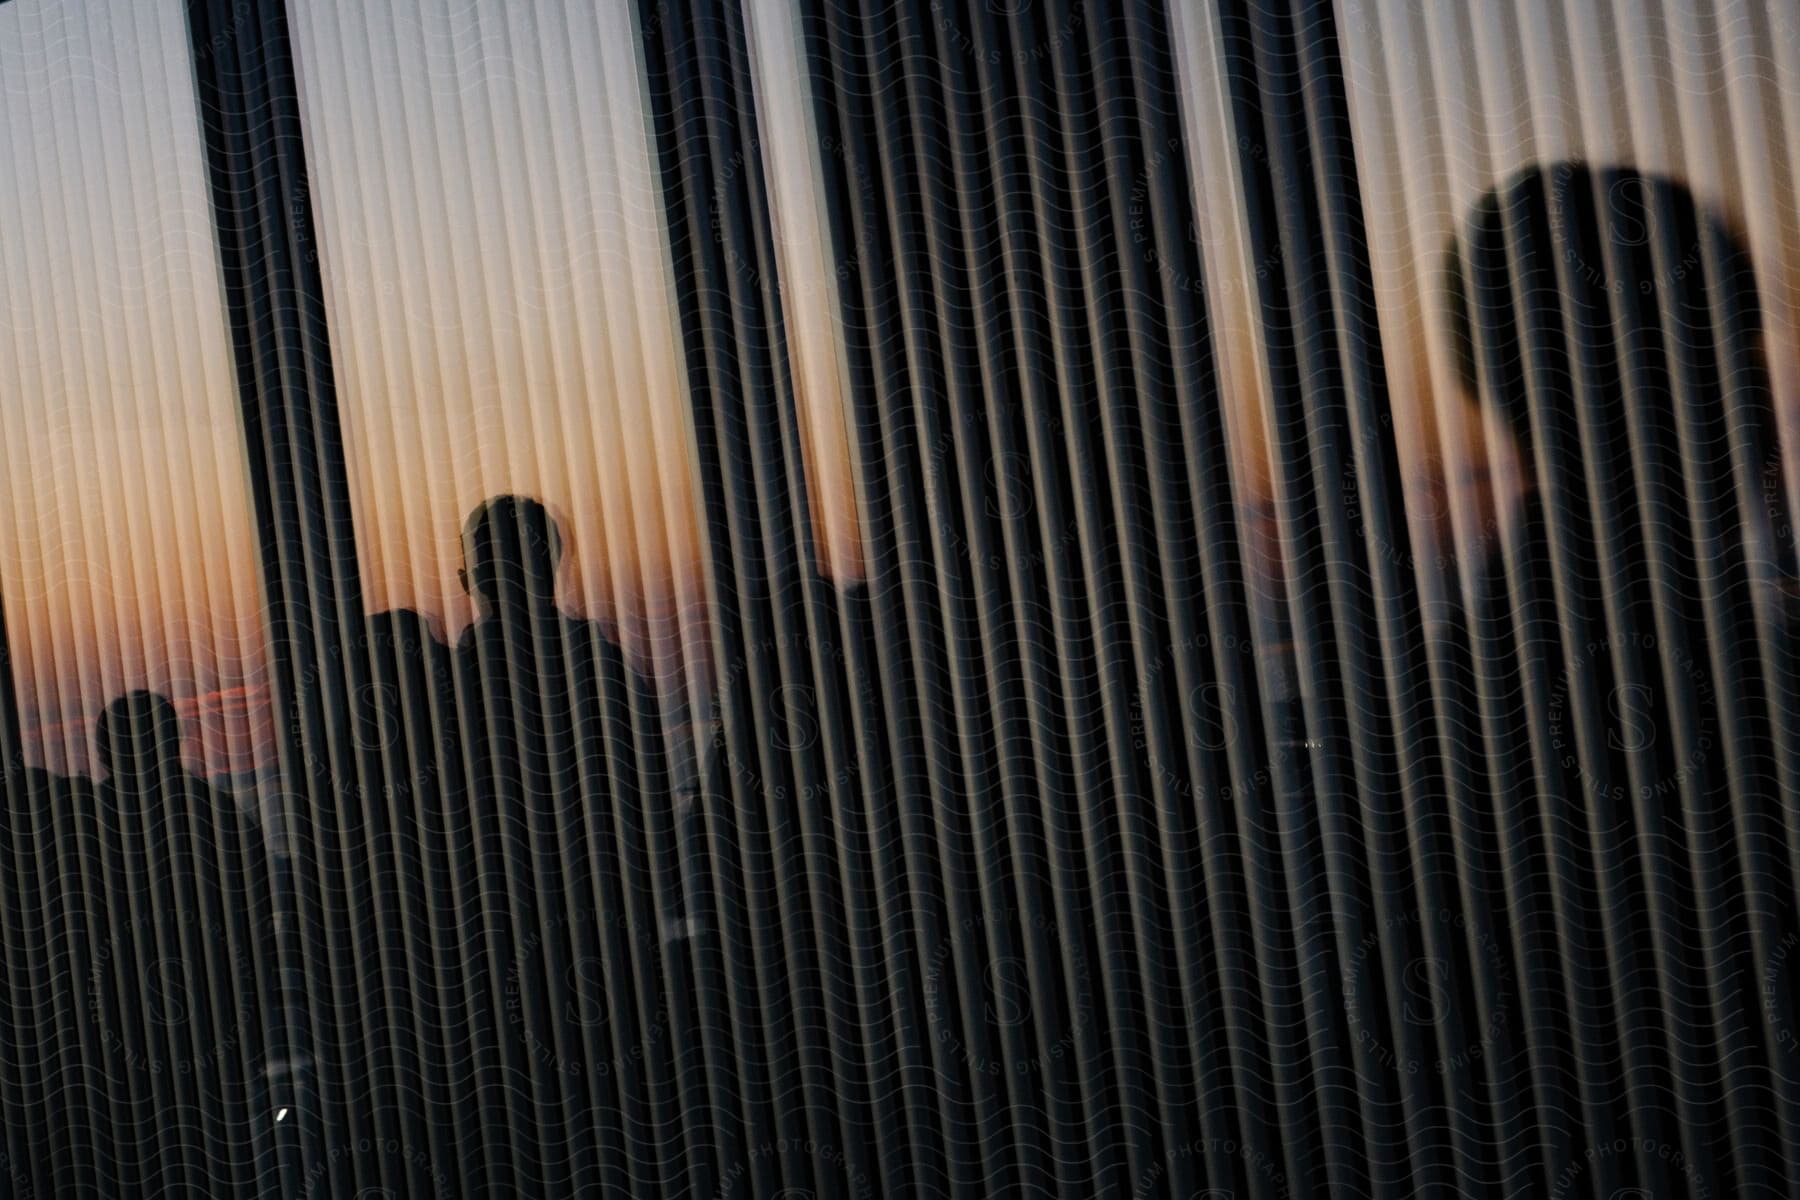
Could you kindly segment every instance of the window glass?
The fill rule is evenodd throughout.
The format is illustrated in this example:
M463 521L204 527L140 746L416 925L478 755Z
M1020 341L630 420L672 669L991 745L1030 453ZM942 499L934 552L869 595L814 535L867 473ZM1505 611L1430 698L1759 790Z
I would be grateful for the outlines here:
M842 584L861 580L864 569L845 409L850 385L840 310L840 289L857 285L861 264L834 256L824 198L820 154L844 155L844 149L815 131L807 49L800 43L796 8L781 0L753 0L745 5L757 114L765 172L771 191L771 213L808 492L816 534L814 553L820 572ZM858 179L868 192L866 173Z
M690 427L676 342L664 219L647 137L634 21L627 5L426 1L370 6L347 0L297 0L290 7L332 340L368 610L419 609L452 643L476 613L459 577L463 524L488 497L515 493L543 500L559 524L564 550L558 597L565 609L601 621L636 661L666 680L679 677L679 611L699 593Z
M135 688L163 691L183 714L189 765L238 789L268 778L275 760L253 516L182 8L175 0L122 6L79 0L15 0L0 10L0 377L9 392L0 419L7 460L4 519L0 519L0 576L29 764L71 773L95 770L92 723L106 703Z
M1532 23L1511 6L1439 7L1412 0L1340 0L1338 16L1383 342L1404 460L1417 464L1410 498L1418 544L1471 571L1492 551L1525 479L1512 438L1484 425L1480 406L1458 379L1453 334L1441 298L1445 252L1481 199L1529 170L1571 161L1624 166L1691 191L1695 202L1742 236L1755 264L1771 373L1783 424L1791 428L1797 367L1791 313L1797 228L1792 187L1780 178L1779 126L1759 116L1794 102L1779 82L1800 60L1800 37L1791 18L1771 9L1766 56L1737 42L1756 26L1724 5L1636 2L1614 6L1571 6ZM1699 270L1698 247L1684 244L1686 270Z

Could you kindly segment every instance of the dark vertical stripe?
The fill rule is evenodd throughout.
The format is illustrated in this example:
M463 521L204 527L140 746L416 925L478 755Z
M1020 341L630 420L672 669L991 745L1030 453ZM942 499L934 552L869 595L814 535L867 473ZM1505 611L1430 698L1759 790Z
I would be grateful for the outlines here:
M204 146L259 539L282 776L296 805L294 888L283 898L289 920L282 963L289 982L302 979L299 992L286 992L287 1027L277 1043L291 1059L312 1058L318 1065L318 1104L296 1094L291 1128L303 1140L297 1170L311 1179L329 1152L371 1132L356 1094L369 1088L360 1020L372 988L362 974L376 956L352 936L351 913L367 906L367 873L341 854L342 794L359 776L350 731L360 669L352 649L361 621L361 593L345 466L286 12L281 0L188 0L187 13ZM357 1179L359 1185L382 1186L381 1179Z

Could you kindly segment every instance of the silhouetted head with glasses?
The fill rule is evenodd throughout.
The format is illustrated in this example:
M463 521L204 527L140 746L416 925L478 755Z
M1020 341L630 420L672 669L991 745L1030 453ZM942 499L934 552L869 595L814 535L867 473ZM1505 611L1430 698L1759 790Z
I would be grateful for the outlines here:
M536 612L555 608L556 578L562 558L561 530L545 505L536 499L517 495L503 495L487 500L471 514L464 526L461 582L486 615Z
M1738 424L1749 443L1765 450L1776 442L1756 275L1748 249L1737 233L1679 182L1625 168L1566 161L1528 170L1481 197L1449 251L1444 278L1450 347L1463 389L1496 412L1529 460L1545 433L1566 428L1571 434L1577 402L1598 410L1601 417L1626 416L1660 430L1686 420L1689 432L1725 434Z
M1756 274L1747 246L1727 222L1674 180L1625 168L1566 161L1529 169L1481 197L1447 255L1444 289L1450 347L1461 384L1510 434L1523 470L1529 505L1553 482L1580 506L1603 488L1651 519L1683 512L1689 496L1735 497L1737 512L1724 526L1757 531L1785 562L1791 556L1779 451ZM1682 534L1679 521L1663 519L1663 537Z

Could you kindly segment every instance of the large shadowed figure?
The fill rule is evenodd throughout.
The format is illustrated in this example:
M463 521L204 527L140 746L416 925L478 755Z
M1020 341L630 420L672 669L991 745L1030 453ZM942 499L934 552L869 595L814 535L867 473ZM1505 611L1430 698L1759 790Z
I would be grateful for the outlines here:
M360 641L369 667L354 734L363 769L354 861L366 869L375 947L381 951L364 962L365 988L381 999L363 1027L369 1060L358 1067L381 1080L401 1138L450 1160L472 1114L458 1103L453 1081L471 1047L492 1045L491 1013L472 1003L471 964L479 961L479 908L458 886L475 875L462 732L457 718L451 650L438 638L424 614L400 608L368 617ZM430 1189L431 1180L420 1155L406 1163L409 1187Z
M549 1146L546 1163L520 1163L526 1174L626 1181L627 1145L650 1121L648 1025L662 1009L654 904L645 888L644 805L656 803L662 729L655 694L596 623L565 614L556 603L557 576L564 560L563 530L540 501L501 495L482 504L464 525L462 579L479 612L455 648L455 674L469 758L476 869L483 897L490 989L501 1017L501 1060L530 1081L534 1112L509 1099L509 1119L529 1118L539 1130L520 1129L513 1143L528 1161Z
M229 798L186 769L182 757L183 726L172 702L142 690L109 703L96 725L96 749L106 777L96 790L92 846L96 852L83 877L84 920L90 938L86 1011L90 1061L106 1064L121 1186L140 1182L146 1195L200 1193L223 1188L248 1194L267 1184L275 1164L267 1149L264 1089L265 1022L271 1018L272 924L268 866L258 833Z
M1760 1118L1733 1117L1735 1146L1717 1137L1749 1077L1766 1069L1754 992L1722 982L1756 977L1758 953L1793 924L1768 835L1782 826L1774 805L1772 655L1786 655L1779 585L1793 576L1777 436L1754 269L1743 242L1680 183L1630 170L1564 162L1532 169L1481 198L1457 238L1444 274L1452 347L1462 386L1481 403L1489 435L1510 441L1521 465L1522 489L1502 520L1502 545L1466 579L1467 676L1450 689L1456 718L1480 748L1492 812L1483 818L1481 879L1510 914L1507 934L1531 983L1522 996L1537 1115L1557 1161L1592 1163L1593 1186L1674 1196L1765 1158L1770 1132ZM1631 1145L1700 1149L1690 1170L1673 1170L1654 1154L1586 1154L1621 1137Z
M620 655L593 623L565 615L556 604L556 578L563 554L561 529L541 502L506 495L487 502L471 516L464 530L463 584L477 604L478 618L464 633L454 655L472 746L473 783L478 800L514 799L540 823L508 830L519 841L540 830L555 834L577 834L585 797L605 795L607 763L598 757L585 762L583 736L600 711L599 689L624 669ZM547 854L539 868L557 871L554 844L535 847Z

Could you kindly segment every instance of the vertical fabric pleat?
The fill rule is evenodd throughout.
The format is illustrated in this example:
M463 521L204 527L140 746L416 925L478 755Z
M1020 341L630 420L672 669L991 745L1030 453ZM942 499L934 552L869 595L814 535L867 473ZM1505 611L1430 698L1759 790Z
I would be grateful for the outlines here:
M0 1195L887 1197L1778 1197L1800 1184L1800 735L1792 450L1800 384L1792 134L1800 20L1758 0L1429 5L1413 0L933 0L925 4L257 0L0 2L0 425L8 476L0 525Z

